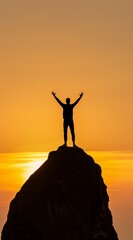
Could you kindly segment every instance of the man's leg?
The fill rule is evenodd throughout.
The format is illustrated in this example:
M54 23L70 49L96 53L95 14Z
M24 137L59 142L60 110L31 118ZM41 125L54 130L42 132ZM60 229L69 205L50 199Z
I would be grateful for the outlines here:
M74 125L73 121L71 121L69 125L72 137L73 145L74 147L75 145L75 138Z
M68 124L65 120L64 122L64 126L63 124L64 132L64 142L66 146L67 144L67 132Z

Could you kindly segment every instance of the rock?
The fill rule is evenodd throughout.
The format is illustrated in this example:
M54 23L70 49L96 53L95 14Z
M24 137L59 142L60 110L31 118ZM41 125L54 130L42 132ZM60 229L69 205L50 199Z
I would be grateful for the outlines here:
M77 147L59 147L57 151L50 152L48 159L26 182L16 196L11 202L7 220L2 232L2 240L118 240L117 234L113 226L111 213L108 207L108 203L109 199L107 193L106 188L101 175L101 169L99 165L95 163L91 156L87 155L83 150Z

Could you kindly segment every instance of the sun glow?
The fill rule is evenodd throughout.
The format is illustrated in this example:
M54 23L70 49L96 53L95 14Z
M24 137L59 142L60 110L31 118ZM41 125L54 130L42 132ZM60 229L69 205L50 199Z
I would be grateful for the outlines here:
M19 189L22 185L30 176L32 174L46 161L48 153L44 152L34 153L36 152L33 152L29 153L16 153L0 154L0 161L1 159L0 166L0 172L1 178L0 185L0 189L6 190L11 189L9 190Z
M127 223L126 219L130 219L129 223L132 223L133 209L132 203L133 201L133 192L130 190L133 189L133 174L132 176L133 168L133 152L118 152L112 151L108 152L94 151L88 151L87 153L92 156L96 163L97 163L101 166L103 179L107 187L107 191L110 199L109 204L114 216L114 223L118 232L122 231L121 232L120 240L125 237L127 228L131 233L132 227ZM8 207L11 200L20 189L27 179L45 162L48 157L48 152L29 152L27 153L16 153L0 154L0 180L1 210L1 214L0 227L1 229L6 219L6 215L8 211ZM127 208L131 210L128 213ZM120 226L125 226L125 230L123 227ZM128 239L133 239L129 237Z
M23 176L24 180L27 180L29 176L35 172L44 162L44 159L38 159L34 160L34 162L31 162L27 163L25 167L24 166L25 172L24 170Z
M23 170L23 172L22 177L25 182L40 166L46 161L47 157L48 154L43 152L41 153L28 153L27 161L21 166Z
M48 157L48 153L46 152L31 152L29 153L16 153L0 154L0 172L1 178L0 185L0 189L9 190L7 189L14 190L19 189L30 176L32 174L45 162ZM93 157L96 163L97 163L101 166L102 170L102 175L106 184L113 189L115 185L116 187L116 183L121 187L122 184L126 184L128 182L132 185L133 181L131 169L133 168L132 164L131 159L133 159L133 154L132 152L127 154L128 153L114 152L98 152L93 151L89 152L86 152ZM125 183L122 183L121 179L125 179ZM125 159L126 157L126 161L125 163ZM128 171L128 176L127 174Z

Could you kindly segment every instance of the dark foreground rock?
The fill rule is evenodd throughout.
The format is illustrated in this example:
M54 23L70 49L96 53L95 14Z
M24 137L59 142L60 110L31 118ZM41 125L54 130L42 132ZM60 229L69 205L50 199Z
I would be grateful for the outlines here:
M112 218L111 213L108 207L108 203L109 199L106 191L106 187L101 176L101 167L95 163L94 160L81 149L76 147L72 148L68 147L60 147L57 151L50 152L48 159L26 182L16 196L11 202L7 221L2 232L2 240L119 240L112 224Z

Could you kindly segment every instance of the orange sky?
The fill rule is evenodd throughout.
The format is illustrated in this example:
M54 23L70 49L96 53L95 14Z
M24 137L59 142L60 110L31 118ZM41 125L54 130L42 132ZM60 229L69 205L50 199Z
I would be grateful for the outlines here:
M92 156L96 163L100 164L102 171L102 175L105 183L107 187L107 191L109 195L109 207L112 213L114 226L118 234L120 240L126 240L124 239L133 240L132 222L133 224L133 173L133 151L120 151L94 152L89 151L88 154ZM1 213L0 222L0 232L6 220L10 202L14 197L18 191L19 191L23 184L29 177L48 157L47 155L48 153L41 152L39 153L10 153L0 154L0 197L1 195L0 204L0 209Z
M66 97L70 97L72 101L76 100L80 92L84 91L84 97L75 109L75 122L76 140L77 144L86 150L133 150L133 129L132 125L133 121L133 72L132 68L133 60L133 50L132 46L133 40L133 1L129 0L69 0L65 1L59 0L7 0L0 3L0 27L1 31L0 44L0 80L1 84L0 91L0 107L1 111L0 126L0 152L39 151L49 151L63 143L62 122L62 110L55 101L51 94L52 90L56 91L59 98L64 102Z

